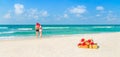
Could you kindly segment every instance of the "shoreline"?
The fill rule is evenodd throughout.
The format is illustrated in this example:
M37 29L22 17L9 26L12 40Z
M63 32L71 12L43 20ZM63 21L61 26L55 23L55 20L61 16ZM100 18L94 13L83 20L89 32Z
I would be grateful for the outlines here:
M41 38L46 38L59 37L70 37L71 35L74 36L87 35L92 35L97 34L95 35L100 34L107 34L120 33L120 32L103 32L99 33L94 33L82 34L72 34L60 35L45 35ZM10 36L12 37L8 37L2 38L1 36L2 40L1 38L0 41L5 40L16 40L29 39L36 39L36 36L18 36L20 37L14 36ZM38 40L40 38L39 36Z

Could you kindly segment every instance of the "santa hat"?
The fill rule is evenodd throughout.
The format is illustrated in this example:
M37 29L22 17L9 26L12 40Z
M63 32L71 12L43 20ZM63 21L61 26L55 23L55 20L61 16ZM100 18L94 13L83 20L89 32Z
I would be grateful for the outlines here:
M39 25L40 27L40 25L37 21L36 25Z

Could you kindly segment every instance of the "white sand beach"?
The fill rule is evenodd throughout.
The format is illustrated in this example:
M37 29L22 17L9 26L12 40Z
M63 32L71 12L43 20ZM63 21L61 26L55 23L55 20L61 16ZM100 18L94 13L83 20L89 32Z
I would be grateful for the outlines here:
M10 40L0 40L0 57L120 57L120 42L119 44L120 38L120 34L119 32L117 33L107 33L91 34L85 34L75 35L59 36L44 37L41 39L26 39ZM79 42L81 38L85 37L83 38L87 38L85 39L91 38L95 41L93 42L99 43L97 44L101 47L97 49L92 49L78 48L77 45Z

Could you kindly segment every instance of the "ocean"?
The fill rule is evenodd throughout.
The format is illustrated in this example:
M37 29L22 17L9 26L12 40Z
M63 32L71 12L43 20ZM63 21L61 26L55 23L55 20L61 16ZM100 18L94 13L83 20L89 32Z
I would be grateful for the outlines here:
M97 33L103 33L116 32L120 32L120 25L42 25L43 33L43 37L46 36L51 36L60 35L64 35L79 34L89 34L94 33L92 34ZM35 30L35 25L0 25L0 39L10 39L21 38L25 38L36 37Z

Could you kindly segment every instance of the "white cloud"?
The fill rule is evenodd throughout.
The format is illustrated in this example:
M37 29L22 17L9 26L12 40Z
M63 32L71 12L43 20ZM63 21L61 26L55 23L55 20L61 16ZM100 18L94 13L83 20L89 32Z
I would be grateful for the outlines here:
M81 7L79 4L79 6L69 9L70 13L77 14L82 14L86 12L87 11L85 6L82 5Z
M43 17L47 17L48 16L48 12L46 11L41 11L41 14L39 14Z
M15 14L18 14L16 15L21 14L24 12L24 5L20 4L15 4L14 6L15 10Z
M33 18L36 19L46 17L48 16L48 12L45 10L32 9L30 9L25 12L25 16L29 18Z
M36 8L25 9L24 6L24 5L17 3L15 4L14 5L14 10L12 10L3 16L5 18L11 18L11 14L12 16L12 18L17 18L15 19L19 18L20 20L20 18L27 19L36 19L43 18L49 16L48 13L48 11L46 10L39 10Z
M107 21L113 21L117 19L117 16L112 13L114 12L110 11L109 11L106 17Z
M39 13L37 9L30 9L26 11L26 13L25 11L26 17L31 18L38 19L40 14Z
M63 18L64 16L64 18L68 18L68 14L64 14Z
M38 19L40 17L36 15L34 16L33 17L33 18Z
M9 13L8 13L4 15L4 18L9 19L11 18L11 14Z
M100 10L100 11L104 10L104 7L102 6L98 6L97 5L96 10Z
M102 15L98 14L95 16L99 17Z

